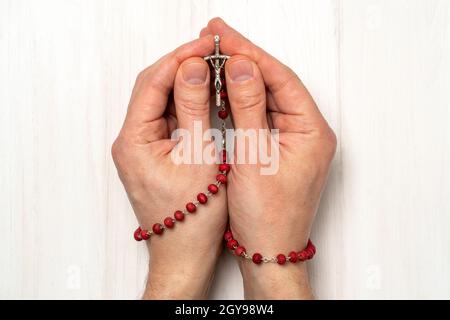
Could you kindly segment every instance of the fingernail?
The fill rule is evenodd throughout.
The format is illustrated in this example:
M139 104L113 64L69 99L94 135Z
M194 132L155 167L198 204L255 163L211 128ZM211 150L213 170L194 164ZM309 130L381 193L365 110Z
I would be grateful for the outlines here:
M247 60L242 60L231 63L228 67L228 73L233 81L242 82L250 79L253 78L253 66L251 62Z
M191 64L187 64L183 65L183 71L182 69L183 79L190 84L202 84L206 82L207 76L207 66L206 64L198 63L189 63Z

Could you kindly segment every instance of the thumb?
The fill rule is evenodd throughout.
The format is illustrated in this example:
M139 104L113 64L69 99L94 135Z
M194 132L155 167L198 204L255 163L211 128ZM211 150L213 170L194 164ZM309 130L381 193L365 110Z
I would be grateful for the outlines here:
M268 128L266 112L266 96L265 85L260 71L255 62L244 56L236 55L229 59L225 66L227 83L227 90L234 121L236 127L244 129L251 128L257 129L264 128Z
M174 90L174 96L176 113L179 127L185 129L192 131L194 127L194 121L200 121L202 125L203 130L209 129L210 125L209 108L210 89L209 86L210 81L208 64L201 58L190 58L183 62L180 67L176 76Z

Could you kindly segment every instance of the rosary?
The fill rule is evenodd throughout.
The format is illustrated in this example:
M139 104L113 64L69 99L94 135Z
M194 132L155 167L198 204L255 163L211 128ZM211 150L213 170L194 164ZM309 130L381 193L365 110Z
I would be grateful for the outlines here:
M173 217L168 217L164 219L163 224L159 223L155 223L151 230L143 229L139 226L134 233L134 239L137 241L148 240L154 235L162 235L165 229L172 229L175 225L175 223L184 221L185 216L194 214L199 206L207 203L209 199L219 192L220 187L227 184L227 176L231 168L227 161L228 160L226 148L226 120L229 114L226 108L225 100L227 97L224 68L226 61L231 57L220 54L220 38L217 34L214 39L215 43L215 53L203 59L210 63L214 73L215 105L219 109L218 114L221 124L222 141L221 142L221 162L218 167L218 173L216 177L216 181L208 186L206 192L198 194L196 200L187 203L184 210L178 210L174 212ZM267 263L276 263L283 265L288 261L292 263L300 262L312 259L315 254L316 249L310 240L304 250L298 252L294 251L290 252L287 256L283 254L279 254L275 257L266 257L257 252L252 255L247 254L245 247L241 246L233 237L230 227L228 226L224 236L227 248L235 254L236 256L251 260L256 264Z

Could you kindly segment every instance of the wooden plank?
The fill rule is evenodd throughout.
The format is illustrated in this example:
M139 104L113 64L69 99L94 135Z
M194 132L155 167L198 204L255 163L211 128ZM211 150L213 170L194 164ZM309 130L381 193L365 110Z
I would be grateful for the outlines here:
M337 227L342 229L343 236L339 242L340 249L333 258L340 260L340 298L448 298L450 294L450 277L448 270L450 263L450 252L446 248L450 242L449 225L450 174L448 169L450 144L449 89L450 80L449 37L449 3L445 1L359 1L344 0L341 9L341 106L342 120L341 129L342 185L343 198L342 219Z
M448 298L450 294L450 259L448 226L450 222L450 172L447 167L450 159L450 63L449 59L450 5L447 1L381 1L363 0L283 1L274 5L274 1L147 1L101 0L95 1L16 0L0 2L0 251L0 298L121 298L130 299L139 298L145 282L148 257L144 246L137 246L130 236L136 221L111 159L109 149L122 124L134 80L138 72L175 47L194 38L211 17L220 16L255 42L295 70L310 90L339 139L339 148L313 231L313 238L319 249L319 255L310 265L313 288L318 298ZM234 258L226 253L221 259L211 294L212 299L243 298L241 277Z

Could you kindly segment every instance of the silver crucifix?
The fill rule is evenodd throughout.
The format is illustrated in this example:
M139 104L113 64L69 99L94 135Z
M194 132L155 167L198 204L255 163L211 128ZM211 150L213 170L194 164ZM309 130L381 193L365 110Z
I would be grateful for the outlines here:
M215 72L215 79L214 84L216 92L216 107L223 107L220 92L222 88L222 82L220 78L220 73L226 62L230 57L226 55L222 55L220 52L220 36L216 35L214 38L215 44L215 54L205 57L205 61L210 61L211 64Z

